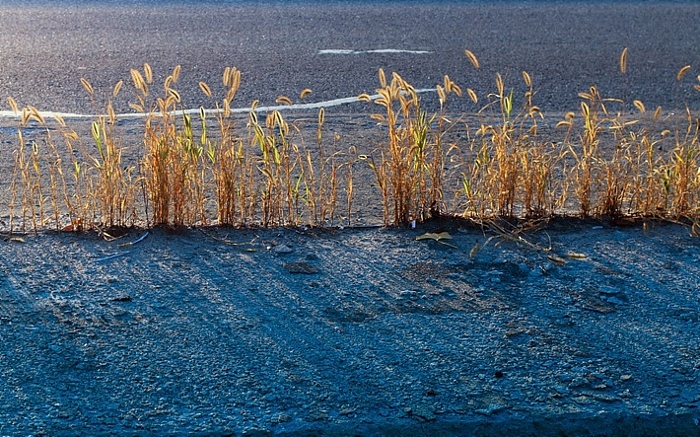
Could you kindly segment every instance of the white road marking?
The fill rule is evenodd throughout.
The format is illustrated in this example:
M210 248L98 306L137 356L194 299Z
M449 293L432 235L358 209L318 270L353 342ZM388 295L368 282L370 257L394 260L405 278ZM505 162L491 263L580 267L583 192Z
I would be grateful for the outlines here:
M359 50L337 49L323 49L318 52L319 55L347 55L370 54L432 54L432 51L420 50L390 49L381 49L365 50L357 51Z
M337 106L359 102L358 96L333 99L319 102L287 105L256 106L255 111L263 113L275 111L306 110L325 108ZM39 113L47 122L58 116L66 120L95 119L98 117L106 117L106 114L84 114L63 112L45 111L39 111ZM133 113L124 113L116 114L116 119L133 119L144 118L150 114L135 112ZM0 111L0 119L12 119L21 120L22 115L9 110ZM171 115L185 114L192 115L200 114L200 108L192 108L183 110L173 111ZM251 107L243 107L241 108L231 108L231 112L236 114L247 113L251 112ZM416 93L427 93L436 92L435 88L429 88L425 89L417 89ZM221 109L205 109L205 113L209 114L221 112ZM370 95L370 99L375 100L381 96L378 94ZM159 116L160 112L154 112L149 115Z

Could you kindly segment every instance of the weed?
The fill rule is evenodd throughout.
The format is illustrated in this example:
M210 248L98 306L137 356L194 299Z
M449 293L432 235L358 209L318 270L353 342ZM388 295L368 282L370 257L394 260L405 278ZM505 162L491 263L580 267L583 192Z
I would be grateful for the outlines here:
M622 99L604 97L595 86L579 94L581 104L551 127L534 101L536 89L528 72L521 72L526 91L518 95L497 73L494 90L474 112L453 117L448 110L448 100L464 98L479 106L476 91L462 88L446 75L436 89L439 107L426 106L415 88L398 74L379 71L378 98L363 93L358 99L374 103L381 109L372 115L384 135L382 141L369 145L346 144L347 137L331 132L325 108L312 120L287 120L279 108L263 115L254 101L245 119L237 118L231 108L242 80L237 68L227 67L222 76L224 97L216 99L209 84L199 83L200 90L213 102L212 110L187 111L176 88L181 67L177 66L164 80L160 96L156 96L153 70L147 65L130 71L133 110L144 115L140 143L124 144L112 101L119 95L125 82L118 81L102 104L93 86L85 79L80 80L95 108L106 108L91 122L89 135L80 135L61 119L47 120L33 105L20 108L12 98L9 105L21 118L9 197L10 229L37 230L48 226L72 230L139 225L186 225L275 226L298 225L325 226L352 221L357 196L380 204L384 225L402 225L455 211L484 222L518 217L544 219L557 215L579 215L583 217L649 217L698 220L700 213L700 121L687 106L683 117L665 115L660 107L650 114L640 99L629 105ZM691 68L684 65L676 75L676 94ZM620 73L626 75L628 50L624 48L619 61ZM475 55L468 50L464 53L474 69L481 67ZM291 106L292 99L281 95L276 102ZM304 88L298 99L308 98L312 91ZM375 181L373 190L366 178Z

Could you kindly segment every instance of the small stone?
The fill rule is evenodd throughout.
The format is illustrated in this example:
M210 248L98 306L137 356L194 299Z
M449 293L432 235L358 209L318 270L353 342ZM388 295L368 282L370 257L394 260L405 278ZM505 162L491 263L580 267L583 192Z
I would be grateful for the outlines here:
M625 303L624 302L616 297L613 296L613 297L608 298L607 301L609 303L617 305L621 305Z
M502 405L498 404L492 404L487 407L488 408L482 409L478 409L474 411L478 414L479 414L487 416L492 416L490 415L496 414L504 410L506 407Z
M291 421L292 419L290 415L285 413L281 413L276 417L276 421L279 423L282 423Z
M594 401L591 397L590 397L586 395L581 395L573 397L573 401L578 404L581 405L589 405L595 402Z
M291 274L313 274L318 273L318 269L315 267L305 262L291 262L289 263L285 263L283 267Z
M586 379L581 377L577 377L573 379L572 380L568 386L570 388L575 388L584 387L589 385L589 381Z
M563 385L557 385L553 388L557 391L556 392L562 395L568 395L570 392L569 388Z
M123 295L125 296L120 296L112 299L113 302L131 302L132 300L132 298L128 295Z
M351 408L347 407L340 410L339 414L342 416L349 416L355 413L357 411L353 408Z
M411 414L414 418L416 418L421 421L430 422L435 421L436 417L435 416L435 411L433 407L425 405L421 405L412 409Z
M603 393L596 393L592 395L596 400L608 403L617 402L621 400L620 397L611 394Z
M278 245L273 247L275 248L272 249L274 253L281 255L290 253L294 250L292 248L286 245L282 244Z
M326 410L316 410L314 411L313 411L307 416L306 420L311 422L328 420L329 416Z
M245 437L268 437L272 436L272 432L269 430L261 428L253 427L252 428L248 428L243 430L241 435Z
M600 288L599 286L599 291L601 294L614 295L619 294L620 292L621 291L613 287L607 286L601 286Z

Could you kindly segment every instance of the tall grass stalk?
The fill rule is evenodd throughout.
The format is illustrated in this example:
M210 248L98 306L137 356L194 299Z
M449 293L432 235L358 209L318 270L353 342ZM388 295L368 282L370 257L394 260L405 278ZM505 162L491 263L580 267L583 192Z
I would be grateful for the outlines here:
M229 66L222 75L223 97L217 99L208 84L201 82L198 87L213 102L213 109L190 114L176 89L181 70L178 65L165 79L159 96L150 65L129 71L133 96L130 107L144 114L142 136L137 144L124 144L113 105L125 83L119 80L102 104L90 82L81 80L94 106L106 108L91 122L89 135L82 137L59 117L48 122L33 105L20 109L12 98L9 106L21 117L8 204L11 229L38 231L46 227L77 230L118 226L151 225L183 226L216 224L234 226L334 225L344 220L351 225L357 196L374 199L386 225L403 225L447 213L482 219L498 217L546 218L558 215L619 218L632 217L699 220L700 216L700 121L687 105L684 117L665 116L661 107L649 114L641 100L626 101L603 96L595 86L579 94L580 106L556 122L548 123L534 100L536 89L528 72L522 72L522 84L509 89L502 76L496 74L495 89L481 105L474 89L463 89L447 75L436 87L439 107L425 105L416 89L396 72L389 77L380 69L376 100L365 93L358 97L380 109L372 116L383 133L383 141L369 145L346 144L347 136L326 133L338 126L330 126L323 108L312 123L288 120L279 109L263 114L254 101L246 120L237 118L231 108L241 82L241 72ZM468 98L476 108L474 112L455 117L447 110L449 100ZM686 65L676 74L677 89L690 69ZM620 58L620 71L627 73L627 50ZM476 69L480 67L477 58L468 50L465 55ZM374 191L360 175L367 175L376 182ZM291 99L281 95L277 103L292 104ZM312 93L307 89L301 92L300 100Z

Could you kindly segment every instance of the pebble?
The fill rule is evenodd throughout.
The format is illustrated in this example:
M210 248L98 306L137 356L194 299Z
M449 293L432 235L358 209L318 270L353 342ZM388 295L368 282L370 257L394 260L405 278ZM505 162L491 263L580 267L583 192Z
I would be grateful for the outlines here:
M401 297L408 298L413 298L417 297L417 292L414 290L403 290L399 293Z
M612 304L619 305L623 305L625 302L613 296L606 299L607 302Z
M262 428L254 427L250 427L252 428L248 428L244 429L241 435L245 437L268 437L272 436L272 432L269 430Z
M581 377L577 377L573 379L572 379L570 383L568 384L568 388L575 388L584 387L589 385L589 381L586 379Z
M599 288L599 292L603 294L614 295L618 294L622 291L613 287L607 286L600 286Z
M307 263L302 261L303 262L295 262L285 263L283 267L291 274L313 274L318 273L318 269L315 267Z
M292 420L292 418L289 414L283 413L278 414L273 420L273 423L283 423L288 422Z
M353 415L356 411L356 409L355 408L351 408L347 407L349 408L343 408L339 411L339 415L344 416L349 416Z
M495 403L496 404L490 404L487 408L481 409L476 409L475 412L482 415L489 416L496 414L506 409L507 408L503 405Z
M322 421L326 420L330 417L329 416L326 410L316 410L311 412L307 415L306 420L310 422Z
M293 252L292 248L284 244L274 246L272 250L274 253L282 255L287 254Z
M436 419L434 407L429 405L419 405L411 409L410 407L408 412L413 417L419 420L419 421L430 422L434 421Z

